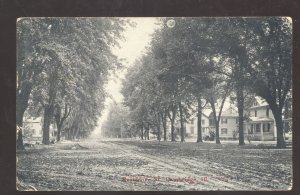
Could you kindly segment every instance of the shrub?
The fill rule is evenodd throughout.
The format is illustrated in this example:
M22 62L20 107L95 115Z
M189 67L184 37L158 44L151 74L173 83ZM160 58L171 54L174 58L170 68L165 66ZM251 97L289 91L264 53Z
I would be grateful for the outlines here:
M211 141L215 140L215 131L211 130L209 132L209 140Z

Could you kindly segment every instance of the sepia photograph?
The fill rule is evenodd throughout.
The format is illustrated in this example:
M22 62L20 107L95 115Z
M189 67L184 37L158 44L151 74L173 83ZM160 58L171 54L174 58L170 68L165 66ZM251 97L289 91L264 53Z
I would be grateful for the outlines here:
M291 17L270 17L26 17L18 18L16 22L17 57L16 72L16 185L17 191L290 191L293 187L293 134L292 75L293 27Z

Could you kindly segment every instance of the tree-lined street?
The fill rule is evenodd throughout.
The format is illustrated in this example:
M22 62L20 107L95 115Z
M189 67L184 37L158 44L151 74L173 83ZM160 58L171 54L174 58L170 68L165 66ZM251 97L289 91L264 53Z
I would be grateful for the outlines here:
M292 20L288 17L216 17L134 18L56 18L19 18L17 22L17 69L16 108L17 190L92 190L98 191L107 190L289 190L292 186L292 103Z

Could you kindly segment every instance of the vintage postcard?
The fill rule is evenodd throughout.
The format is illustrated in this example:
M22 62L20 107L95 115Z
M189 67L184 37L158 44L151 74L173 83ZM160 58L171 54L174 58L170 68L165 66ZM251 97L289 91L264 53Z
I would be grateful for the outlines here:
M16 126L17 162L16 167L17 179L16 188L20 191L235 191L284 191L291 190L293 181L292 142L293 137L292 116L292 19L288 17L88 17L53 18L49 17L27 17L17 19L17 53Z

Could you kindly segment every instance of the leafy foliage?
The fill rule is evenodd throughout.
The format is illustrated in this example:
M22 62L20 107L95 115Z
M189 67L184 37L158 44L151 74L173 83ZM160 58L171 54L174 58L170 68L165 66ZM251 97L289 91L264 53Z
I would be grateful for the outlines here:
M18 90L21 93L24 88L24 83L30 83L30 87L27 91L28 99L21 98L24 102L16 105L18 107L29 102L34 111L42 111L36 107L41 107L44 112L44 125L43 127L44 135L48 134L49 125L54 121L52 116L56 116L57 125L63 126L67 131L69 139L80 135L86 136L96 125L102 109L105 97L104 84L110 74L117 68L121 67L120 61L112 52L112 48L118 46L118 40L122 39L121 33L128 23L126 19L116 18L23 18L18 23L18 64L17 68L18 82ZM48 143L50 138L44 137L43 143ZM21 121L24 115L20 114L19 119ZM64 125L59 123L66 121Z
M243 127L244 117L244 108L249 106L249 96L257 95L266 99L274 113L278 113L275 119L281 136L281 120L282 108L285 103L287 94L291 88L291 25L287 17L270 17L268 18L160 18L161 28L154 33L151 44L146 55L142 57L130 71L124 84L123 94L125 98L125 104L131 108L131 112L135 112L140 121L149 121L151 117L155 119L155 112L150 112L156 109L160 111L167 111L171 124L171 134L173 134L175 121L179 116L183 141L183 123L188 119L195 101L201 102L201 99L206 99L214 113L215 124L219 124L220 117L225 100L234 93L239 115L239 137L240 145L244 144ZM219 143L218 126L216 125L216 142ZM277 140L280 148L282 141ZM173 142L175 136L171 136Z

